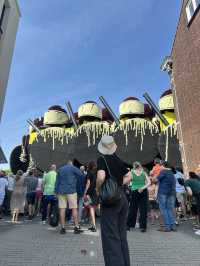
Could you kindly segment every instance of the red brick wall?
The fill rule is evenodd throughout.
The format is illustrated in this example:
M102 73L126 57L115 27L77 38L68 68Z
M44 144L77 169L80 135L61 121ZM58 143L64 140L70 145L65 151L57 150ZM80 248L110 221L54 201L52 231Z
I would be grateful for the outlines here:
M200 9L189 27L188 25L185 8L188 0L183 2L183 6L172 52L173 64L173 74L178 102L178 105L180 117L180 121L182 128L184 150L185 148L186 161L184 164L186 171L190 171L195 169L200 162Z

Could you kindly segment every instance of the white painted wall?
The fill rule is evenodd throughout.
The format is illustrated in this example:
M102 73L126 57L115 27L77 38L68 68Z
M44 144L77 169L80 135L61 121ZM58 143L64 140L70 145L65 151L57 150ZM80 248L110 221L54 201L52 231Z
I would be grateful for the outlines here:
M5 2L7 7L6 9L5 18L3 26L4 31L3 34L0 39L0 123L3 110L3 108L6 92L10 70L12 59L15 43L18 26L20 17L20 12L19 7L17 3L17 0L0 0L0 15L2 10L4 2Z

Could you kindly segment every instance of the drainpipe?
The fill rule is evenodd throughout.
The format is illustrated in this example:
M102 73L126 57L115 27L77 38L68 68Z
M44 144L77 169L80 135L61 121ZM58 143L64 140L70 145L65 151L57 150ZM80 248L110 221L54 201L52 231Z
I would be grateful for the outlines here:
M184 168L184 173L187 175L189 171L188 168L187 158L186 154L185 147L183 140L183 134L182 125L180 119L179 104L177 96L176 87L173 72L173 62L172 58L168 56L167 58L166 56L161 66L161 70L167 72L170 78L170 81L173 94L175 101L175 107L178 123L177 122L178 127L178 131L179 143L181 150L182 157L182 161Z

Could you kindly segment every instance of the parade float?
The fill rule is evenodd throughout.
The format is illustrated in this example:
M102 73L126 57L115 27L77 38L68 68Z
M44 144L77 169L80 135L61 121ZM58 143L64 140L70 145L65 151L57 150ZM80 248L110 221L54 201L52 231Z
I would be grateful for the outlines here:
M55 105L50 107L47 112L44 113L43 124L39 127L40 132L36 131L31 126L30 129L29 152L32 164L34 164L40 169L44 171L48 169L50 165L55 162L58 166L58 167L66 163L67 158L73 153L74 145L73 136L75 131L71 121L68 115L66 110L59 106Z
M139 161L145 166L150 165L157 156L167 160L174 166L180 166L181 162L177 136L177 131L174 110L171 100L171 95L169 92L162 95L159 104L159 109L155 106L149 96L145 98L149 104L145 104L135 97L126 98L119 106L119 116L118 118L104 98L100 97L103 107L93 101L88 101L79 106L78 113L74 113L70 104L67 105L67 111L59 105L51 106L43 116L32 121L28 120L30 125L29 130L29 134L23 137L21 145L16 147L11 154L10 161L11 168L14 173L19 169L25 171L29 168L36 167L42 171L47 171L50 165L54 163L59 167L65 164L69 159L73 159L77 166L87 164L89 161L98 159L97 145L102 135L107 134L113 135L118 147L117 154L126 164L131 166L133 161Z
M159 102L159 108L162 115L164 116L168 123L168 126L164 125L162 121L159 120L161 130L158 142L158 147L159 153L162 159L169 162L169 164L174 166L175 167L182 167L180 149L178 137L178 125L176 119L174 103L173 97L172 90L166 90L162 95Z

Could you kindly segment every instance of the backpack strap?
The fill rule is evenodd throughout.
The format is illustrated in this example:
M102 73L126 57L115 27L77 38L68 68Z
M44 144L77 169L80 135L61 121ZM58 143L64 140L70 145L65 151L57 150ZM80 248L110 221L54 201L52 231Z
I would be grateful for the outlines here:
M133 183L134 179L135 173L133 168L131 171L131 180Z
M104 159L104 160L106 167L108 171L109 176L112 177L110 169L106 160L104 156L101 157Z

